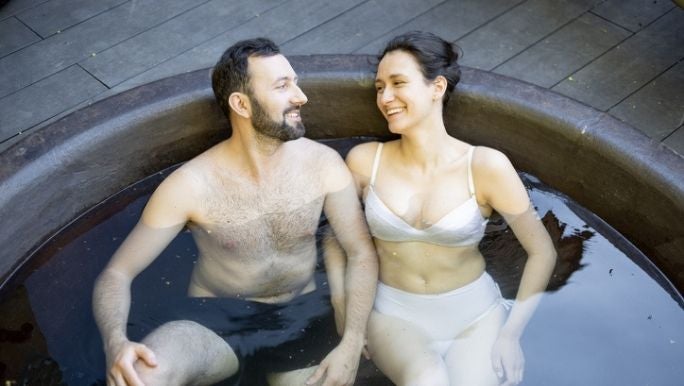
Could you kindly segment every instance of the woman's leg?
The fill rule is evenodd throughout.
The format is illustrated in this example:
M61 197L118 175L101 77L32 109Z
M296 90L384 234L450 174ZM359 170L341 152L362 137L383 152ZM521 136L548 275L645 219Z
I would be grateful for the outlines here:
M430 349L430 341L426 335L418 326L398 318L386 315L373 311L370 317L368 327L368 345L372 360L380 370L398 386L449 386L447 370L444 362L438 353Z
M499 380L494 372L491 359L491 349L506 318L507 312L503 305L492 310L484 317L457 337L445 356L445 360L448 371L451 386L463 386L476 385L480 386L499 385Z
M306 385L306 381L312 376L314 372L317 368L317 366L313 366L302 369L294 370L286 372L276 373L270 373L266 375L267 381L270 386L281 386L302 385ZM313 385L317 386L322 384L322 382L319 382Z
M158 365L154 367L150 367L143 364L136 364L136 370L146 386L163 385L207 385L215 383L232 375L238 370L238 359L231 347L219 336L212 331L193 321L173 321L159 327L143 339L142 343L148 346L155 354Z

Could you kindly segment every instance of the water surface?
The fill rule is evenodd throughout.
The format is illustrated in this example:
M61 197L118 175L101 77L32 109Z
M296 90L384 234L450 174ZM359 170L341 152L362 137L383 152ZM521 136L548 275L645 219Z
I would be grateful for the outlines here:
M531 197L559 249L559 262L548 291L527 329L522 341L527 361L524 385L669 386L681 383L684 378L684 302L658 269L626 240L595 216L567 198L528 175L523 175ZM49 384L48 379L70 385L104 384L104 356L90 305L94 280L128 232L132 229L151 193L170 169L141 181L94 208L50 240L2 291L0 310L0 379L17 381L21 376L34 380L32 384ZM191 234L185 229L153 264L133 282L133 307L144 308L161 297L183 296L197 253ZM494 217L481 246L488 260L488 269L500 284L505 295L514 294L524 261L524 254L503 222ZM361 373L359 385L387 385L372 369ZM321 269L318 275L325 280Z

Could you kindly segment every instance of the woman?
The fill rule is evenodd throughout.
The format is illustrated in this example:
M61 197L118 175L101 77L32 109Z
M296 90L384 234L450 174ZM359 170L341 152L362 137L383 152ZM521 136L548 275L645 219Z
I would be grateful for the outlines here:
M455 47L435 35L421 32L410 32L392 39L381 54L376 76L377 106L387 121L390 132L400 135L400 139L381 144L376 142L360 144L350 151L346 161L354 175L380 261L380 277L374 309L368 324L368 348L373 361L395 384L415 386L517 384L522 380L524 361L519 339L547 284L555 263L555 252L549 236L536 214L521 180L505 155L491 148L475 147L448 134L443 121L443 110L460 76ZM485 261L478 249L488 218L494 210L505 218L528 255L516 300L509 314L498 287L485 270ZM337 309L343 314L339 275L331 274L331 288ZM326 262L333 267L341 263L331 246L326 253Z

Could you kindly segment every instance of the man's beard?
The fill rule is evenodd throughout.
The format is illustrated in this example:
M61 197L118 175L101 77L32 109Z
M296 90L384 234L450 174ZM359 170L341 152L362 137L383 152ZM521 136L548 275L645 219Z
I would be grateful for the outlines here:
M296 122L294 126L286 122L285 114L300 109L296 107L290 108L283 112L283 119L279 122L270 118L255 96L251 96L253 108L252 124L256 131L260 134L267 137L279 140L284 142L297 139L303 136L305 132L305 128L302 122Z

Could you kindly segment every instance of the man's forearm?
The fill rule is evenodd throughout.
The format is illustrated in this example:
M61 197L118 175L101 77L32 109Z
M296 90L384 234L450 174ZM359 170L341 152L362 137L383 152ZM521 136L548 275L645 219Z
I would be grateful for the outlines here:
M96 281L93 296L93 309L95 320L102 336L106 352L112 346L126 340L126 327L130 305L130 288L131 280L118 272L110 270L104 270Z
M343 311L346 304L345 285L346 287L345 279L346 275L347 257L344 251L335 236L332 230L328 227L324 232L323 239L323 253L326 271L331 294L331 300L334 306L341 306Z
M378 277L378 267L377 258L374 252L374 247L369 250L355 255L349 256L347 264L348 271L346 277L346 311L345 330L343 338L351 339L355 341L359 340L363 345L368 318L372 308L374 300Z

